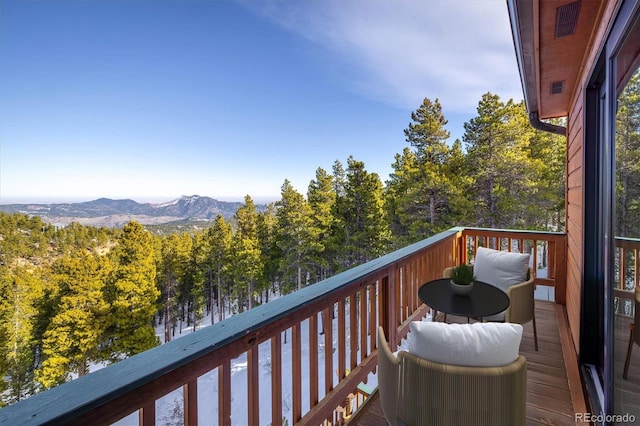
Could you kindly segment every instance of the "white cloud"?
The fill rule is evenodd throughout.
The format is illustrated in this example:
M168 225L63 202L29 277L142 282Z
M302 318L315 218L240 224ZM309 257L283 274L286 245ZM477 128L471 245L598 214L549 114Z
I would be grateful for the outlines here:
M303 1L275 0L268 2L253 0L240 0L245 6L324 49L337 60L352 89L366 96L405 108L413 108L420 103L423 97L439 98L445 109L457 113L465 113L474 110L482 94L488 91L499 94L503 99L522 97L505 1L495 0L416 0L394 1L372 0L307 0Z

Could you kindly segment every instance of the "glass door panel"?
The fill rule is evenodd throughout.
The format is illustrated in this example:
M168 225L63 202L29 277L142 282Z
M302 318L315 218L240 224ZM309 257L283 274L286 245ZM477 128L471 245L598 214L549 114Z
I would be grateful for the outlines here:
M640 303L636 303L636 294L640 302L640 291L636 293L640 275L640 77L639 65L640 55L640 27L636 23L616 56L615 63L615 83L617 96L615 126L615 180L614 184L615 204L615 212L613 224L615 233L613 271L614 355L613 359L614 379L614 413L619 414L629 414L640 420ZM632 332L636 337L631 339Z

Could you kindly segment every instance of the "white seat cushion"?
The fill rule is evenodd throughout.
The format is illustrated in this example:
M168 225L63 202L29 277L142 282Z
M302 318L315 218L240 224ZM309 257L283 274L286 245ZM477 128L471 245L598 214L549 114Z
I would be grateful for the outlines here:
M474 271L475 279L495 286L506 292L509 287L526 281L529 264L530 255L512 252L501 251L480 247L477 250L474 263Z
M439 363L453 365L486 367L508 365L517 359L523 330L521 324L499 323L451 324L438 322L416 321L410 324L410 332L408 338L408 349L410 353L422 358Z

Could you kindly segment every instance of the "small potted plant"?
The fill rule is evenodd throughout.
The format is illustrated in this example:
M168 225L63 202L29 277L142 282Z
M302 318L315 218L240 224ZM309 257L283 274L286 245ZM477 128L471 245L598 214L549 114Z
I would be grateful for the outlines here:
M461 295L467 295L471 291L473 286L473 282L475 278L473 272L473 267L469 265L465 264L461 264L452 268L451 273L451 287L454 294Z

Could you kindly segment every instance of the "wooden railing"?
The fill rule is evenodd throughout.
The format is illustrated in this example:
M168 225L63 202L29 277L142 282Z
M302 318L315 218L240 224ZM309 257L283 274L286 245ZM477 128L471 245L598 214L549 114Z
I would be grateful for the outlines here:
M614 305L615 313L619 315L629 316L633 316L634 302L634 293L636 287L640 281L640 239L619 237L616 237L615 242L614 275Z
M462 244L467 248L459 255L463 262L470 262L478 246L531 254L531 270L535 278L535 284L550 286L555 288L555 302L565 305L566 271L566 234L560 233L513 230L508 230L473 228L465 228L462 233L464 242Z
M178 394L184 424L264 424L281 425L284 418L299 424L340 424L365 394L357 388L367 381L377 367L376 327L382 325L393 349L407 335L410 322L427 314L429 309L416 297L419 286L440 276L444 268L467 260L475 251L476 247L506 238L510 249L515 249L514 241L526 248L524 241L545 242L551 266L544 282L558 288L564 277L564 235L556 234L478 229L454 228L447 231L225 320L0 410L0 424L32 424L55 423L80 424L110 424L136 412L141 425L156 425L156 406L159 399ZM246 369L246 379L240 381L231 371L239 366ZM270 363L261 367L259 361L266 358ZM265 380L263 373L267 366L270 372Z

